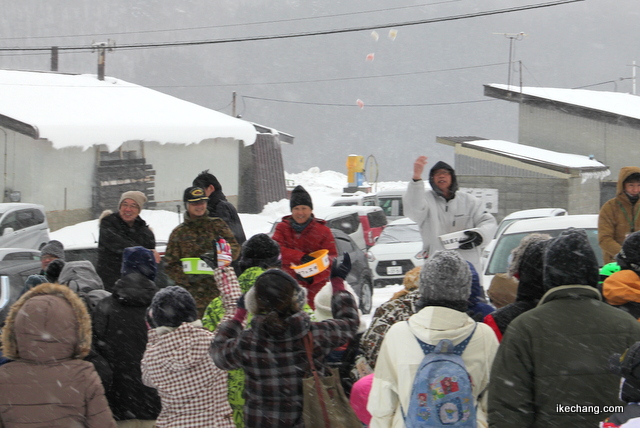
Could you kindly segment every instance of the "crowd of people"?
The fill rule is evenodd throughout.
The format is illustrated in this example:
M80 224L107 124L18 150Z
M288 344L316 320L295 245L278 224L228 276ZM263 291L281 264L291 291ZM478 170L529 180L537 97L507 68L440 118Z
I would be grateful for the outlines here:
M369 325L363 322L358 300L346 279L352 265L348 254L339 255L330 228L313 214L312 196L300 185L291 191L290 214L282 219L272 237L261 233L246 238L237 212L223 194L216 176L204 170L184 192L185 220L171 232L164 259L170 285L157 281L159 259L153 232L139 215L147 200L142 191L123 192L116 211L101 215L98 263L65 261L63 244L51 240L41 251L41 273L30 276L2 326L2 359L0 363L0 427L123 427L127 428L212 427L232 428L324 426L322 418L312 419L304 386L314 372L323 377L339 375L339 388L349 399L352 420L362 427L464 426L481 427L640 427L640 235L637 204L640 194L640 168L626 167L620 173L617 194L600 211L599 240L609 268L602 270L584 230L569 228L555 237L544 234L527 235L511 253L508 272L483 287L478 271L480 251L496 231L496 221L473 196L459 192L455 170L439 161L429 171L430 190L421 181L428 158L417 158L404 200L405 213L420 226L425 262L404 275L404 288L377 309ZM441 238L459 232L455 249Z

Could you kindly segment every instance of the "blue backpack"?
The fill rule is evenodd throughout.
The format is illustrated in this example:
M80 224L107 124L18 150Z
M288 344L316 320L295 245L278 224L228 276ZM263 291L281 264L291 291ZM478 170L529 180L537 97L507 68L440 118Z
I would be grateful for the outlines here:
M455 347L449 339L443 339L436 345L429 345L416 338L422 348L425 355L415 376L411 393L408 412L404 416L406 428L431 427L476 427L476 412L471 379L461 356L475 331L477 324L471 334L462 342Z

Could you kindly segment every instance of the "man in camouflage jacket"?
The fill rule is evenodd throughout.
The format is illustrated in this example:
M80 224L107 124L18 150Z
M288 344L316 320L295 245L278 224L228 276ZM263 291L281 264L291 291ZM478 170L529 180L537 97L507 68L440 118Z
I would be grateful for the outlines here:
M171 233L165 254L166 270L167 274L178 285L182 286L190 292L196 301L199 317L203 316L205 309L213 299L220 295L213 274L189 274L185 273L181 259L186 258L198 258L203 254L215 251L215 241L219 238L224 238L231 247L233 260L237 259L240 253L240 247L232 232L224 221L218 218L208 216L207 207L207 198L203 189L196 187L190 187L185 190L183 198L186 210L183 223L176 227Z

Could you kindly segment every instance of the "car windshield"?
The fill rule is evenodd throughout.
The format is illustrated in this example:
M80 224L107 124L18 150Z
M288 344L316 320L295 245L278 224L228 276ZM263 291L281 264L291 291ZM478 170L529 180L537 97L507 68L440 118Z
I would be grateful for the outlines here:
M407 225L387 226L383 231L376 242L376 245L383 244L409 242L416 242L422 240L417 224Z
M501 235L496 244L491 256L487 269L486 274L490 275L494 275L498 273L506 273L508 266L511 252L520 242L524 237L532 233L539 233L551 235L553 237L558 236L563 230L559 229L557 230L535 231L513 234ZM603 266L603 259L601 250L598 243L598 231L595 229L585 229L590 243L595 252L599 266Z
M520 220L521 219L504 219L500 224L494 236L495 238L499 237L504 229L509 225L515 221Z

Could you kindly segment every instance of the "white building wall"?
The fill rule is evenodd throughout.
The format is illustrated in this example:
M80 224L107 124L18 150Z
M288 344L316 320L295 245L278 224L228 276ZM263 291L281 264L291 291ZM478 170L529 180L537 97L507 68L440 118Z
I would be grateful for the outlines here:
M98 158L98 145L86 150L76 147L54 149L48 140L36 140L13 131L2 128L4 132L0 132L0 190L21 191L21 202L37 203L45 206L52 231L62 226L93 218L91 212L95 174ZM176 210L176 204L182 205L183 190L192 184L193 179L203 170L208 169L216 176L222 185L224 192L232 203L236 203L239 190L239 166L240 142L230 138L206 140L198 144L160 144L156 142L129 141L123 144L122 149L138 151L155 170L154 196L158 209Z
M144 142L144 153L147 163L151 164L156 172L155 179L155 199L158 209L164 209L175 210L176 203L182 205L182 198L184 189L192 185L193 179L202 171L207 169L217 177L223 188L225 195L233 202L237 201L237 196L239 192L239 164L240 142L233 139L210 139L197 144L186 145L180 144L161 144L154 142Z
M36 140L15 132L4 130L8 133L5 141L3 133L0 133L0 155L3 159L0 163L0 176L3 190L21 191L21 202L38 203L44 205L47 211L70 210L85 208L91 206L91 186L93 182L93 169L95 161L95 151L91 149L84 151L80 148L67 148L59 150L53 149L51 143L45 140Z

